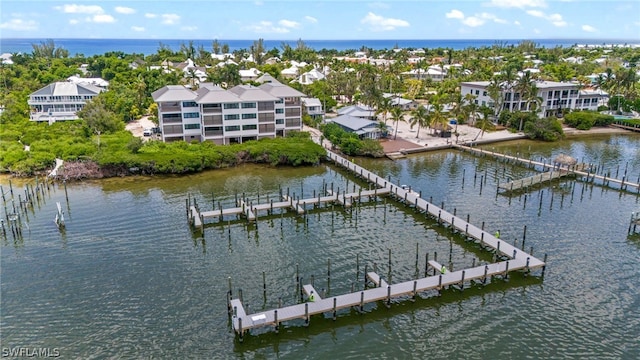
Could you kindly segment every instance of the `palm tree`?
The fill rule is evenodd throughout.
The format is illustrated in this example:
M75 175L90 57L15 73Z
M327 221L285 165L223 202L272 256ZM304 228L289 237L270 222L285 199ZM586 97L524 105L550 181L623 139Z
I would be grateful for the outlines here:
M383 115L383 119L385 126L387 123L387 116L388 112L392 109L392 99L388 97L381 96L377 104L377 108L376 115L381 114Z
M464 106L464 111L468 120L469 116L472 120L472 123L475 124L476 116L476 114L478 110L478 105L476 101L477 96L469 93L465 94L464 101L465 105Z
M415 138L419 138L419 132L421 127L429 127L429 123L430 119L427 109L423 106L419 106L411 112L412 117L410 120L410 125L412 129L416 124L418 127L417 133Z
M432 107L431 116L431 121L430 119L431 126L435 128L440 127L442 131L446 130L448 125L448 121L443 111L443 106L441 102L443 100L438 96L434 96L431 101L431 109Z
M391 118L395 123L395 129L394 140L397 138L398 124L401 121L405 121L403 113L401 108L399 107L393 107L391 110Z

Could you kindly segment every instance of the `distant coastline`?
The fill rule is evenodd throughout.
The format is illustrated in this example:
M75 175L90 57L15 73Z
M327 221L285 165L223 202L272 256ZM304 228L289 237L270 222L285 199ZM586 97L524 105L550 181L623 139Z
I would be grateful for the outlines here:
M450 39L412 40L408 39L388 40L303 40L305 45L316 51L324 49L334 49L340 51L353 49L357 50L363 47L371 48L376 50L391 49L395 47L406 48L450 48L456 50L462 50L468 48L490 47L497 43L505 45L516 45L523 40L530 40L542 47L550 48L555 47L570 47L576 45L631 44L640 44L640 39L504 39L500 40L490 39ZM181 44L188 44L191 40L196 48L202 45L206 51L211 51L213 39L199 39L195 40L185 39L82 39L78 38L68 39L53 39L56 45L69 51L70 56L81 54L85 56L101 55L108 52L115 52L120 51L127 54L141 54L148 55L156 53L161 43L175 51L179 50ZM0 38L0 53L32 53L32 44L39 44L49 39L43 38ZM218 39L219 43L229 45L230 51L249 48L256 39L248 40L230 40ZM265 49L274 48L280 49L283 42L295 47L297 40L264 40Z

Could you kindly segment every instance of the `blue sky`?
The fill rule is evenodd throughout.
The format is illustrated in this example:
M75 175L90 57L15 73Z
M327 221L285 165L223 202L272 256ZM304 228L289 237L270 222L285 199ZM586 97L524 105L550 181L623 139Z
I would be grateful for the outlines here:
M268 40L373 39L539 39L551 38L588 39L619 39L640 40L640 1L582 0L472 0L372 1L300 0L292 1L258 0L185 0L181 1L145 0L60 1L56 0L2 0L0 4L0 37L5 38L95 38L165 39L254 39L263 38Z

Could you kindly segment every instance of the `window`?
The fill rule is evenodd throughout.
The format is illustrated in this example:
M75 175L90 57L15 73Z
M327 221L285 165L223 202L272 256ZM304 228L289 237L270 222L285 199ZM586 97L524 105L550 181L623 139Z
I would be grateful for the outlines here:
M225 131L240 131L240 127L239 125L235 125L233 126L227 126L225 127Z
M253 124L254 125L244 125L242 126L242 130L255 130L257 129L257 125Z
M183 101L182 104L183 107L196 107L198 106L196 102L192 101Z
M224 105L224 109L237 109L239 108L239 104L237 103L225 103Z
M193 130L200 129L200 124L198 123L194 124L184 124L184 129L187 130Z
M242 107L243 109L250 108L256 108L256 103L242 103Z
M238 114L226 114L225 116L224 114L224 119L227 120L236 120L240 119L240 115Z
M221 108L221 104L203 104L203 109L209 109L211 108L215 109L219 109Z
M276 124L284 124L284 119L277 119L275 120Z
M255 113L251 113L247 114L242 114L242 119L256 119L257 117Z
M597 104L597 98L592 98L591 100L591 104Z
M183 117L186 118L199 118L200 116L198 112L194 112L192 113L185 113Z
M487 91L483 91L483 96L487 96Z
M475 95L479 95L479 90L475 90Z
M279 109L275 109L275 113L278 114L282 114L284 113L284 109L280 108Z
M562 93L562 97L567 97L568 95L568 90L563 90Z

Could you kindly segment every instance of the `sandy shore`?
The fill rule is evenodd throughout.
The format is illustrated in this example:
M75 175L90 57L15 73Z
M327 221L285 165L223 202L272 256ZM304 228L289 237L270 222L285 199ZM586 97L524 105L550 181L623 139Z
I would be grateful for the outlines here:
M405 122L399 122L397 134L394 139L394 133L390 134L390 140L382 141L383 147L386 153L396 152L401 151L410 153L415 152L435 150L448 148L452 142L465 143L473 142L477 144L500 142L528 138L523 132L513 133L507 130L502 130L483 133L480 129L466 125L452 125L454 131L459 133L459 137L443 138L433 135L433 130L429 129L421 129L418 131L417 127L411 128L409 124ZM612 127L599 127L588 130L579 130L572 128L564 127L564 133L568 137L597 134L601 134L630 133L630 131ZM388 125L395 126L391 121L387 121Z

